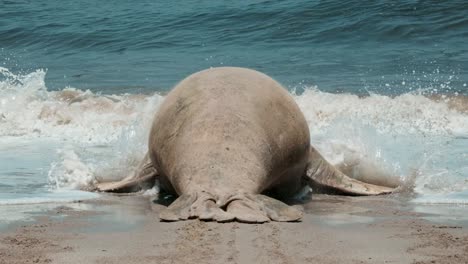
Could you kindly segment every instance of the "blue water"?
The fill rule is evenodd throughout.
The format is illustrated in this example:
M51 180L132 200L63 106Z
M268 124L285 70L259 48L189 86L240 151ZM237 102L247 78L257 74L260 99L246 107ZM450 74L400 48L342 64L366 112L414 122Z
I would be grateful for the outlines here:
M221 1L81 1L0 1L0 205L65 201L96 197L86 191L97 181L118 179L130 173L144 153L149 124L164 95L180 80L195 71L218 66L241 66L255 69L270 75L291 91L308 120L312 135L312 143L334 164L351 166L353 176L401 183L417 195L415 203L468 203L468 2L464 1Z
M305 85L317 85L323 91L365 94L369 91L385 94L399 94L415 89L442 85L445 92L457 92L467 94L468 40L468 3L464 1L244 1L186 1L182 3L170 1L94 1L86 0L65 2L49 0L45 1L0 1L0 64L14 72L48 68L46 79L47 87L54 90L69 86L109 93L134 92L147 92L157 90L167 90L179 80L191 73L212 66L231 65L255 68L272 76L288 87L301 87Z

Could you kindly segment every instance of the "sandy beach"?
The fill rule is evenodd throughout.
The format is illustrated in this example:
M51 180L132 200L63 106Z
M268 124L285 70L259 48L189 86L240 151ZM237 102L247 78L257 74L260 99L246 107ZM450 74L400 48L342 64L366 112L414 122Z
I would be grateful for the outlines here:
M221 224L196 220L169 223L159 222L158 213L162 206L151 202L152 198L141 196L118 196L108 195L101 199L64 205L37 216L34 222L12 225L0 234L0 263L10 264L17 263L266 263L468 263L468 231L464 212L468 211L467 207L453 207L451 212L445 210L443 205L417 207L398 198L389 196L375 197L351 197L316 195L304 205L305 214L302 222L290 223L243 224L234 222ZM446 212L438 215L432 212Z

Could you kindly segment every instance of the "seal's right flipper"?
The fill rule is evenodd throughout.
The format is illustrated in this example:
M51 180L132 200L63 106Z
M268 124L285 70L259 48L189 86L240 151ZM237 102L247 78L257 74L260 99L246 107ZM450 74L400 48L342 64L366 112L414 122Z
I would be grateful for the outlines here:
M309 156L309 161L306 173L306 177L309 181L309 185L314 189L318 188L319 189L352 195L378 195L392 193L395 189L393 188L366 183L349 177L327 162L320 154L320 153L311 146Z
M271 221L286 222L293 222L300 221L303 215L301 211L278 200L264 195L259 194L255 195L251 194L243 194L232 197L227 205L227 213L234 216L237 221L248 223L262 223Z
M156 178L158 174L150 159L147 153L144 158L140 163L137 169L134 173L120 181L111 182L107 182L97 183L95 187L98 191L109 192L127 193L132 192L136 192L142 190L150 189L154 186Z

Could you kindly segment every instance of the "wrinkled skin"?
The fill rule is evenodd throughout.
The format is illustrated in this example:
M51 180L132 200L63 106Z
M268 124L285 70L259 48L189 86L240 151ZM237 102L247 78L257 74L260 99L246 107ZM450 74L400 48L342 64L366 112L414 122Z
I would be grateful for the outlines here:
M364 183L348 177L329 164L310 144L309 130L304 116L291 96L282 86L266 75L249 69L229 67L207 69L194 74L181 81L168 95L156 114L150 134L148 154L135 174L117 183L103 183L97 187L103 191L131 191L149 188L157 177L163 190L180 196L160 215L161 220L173 221L197 218L204 220L226 221L237 220L242 222L299 221L303 215L301 211L280 201L291 197L307 186L356 195L374 195L392 192L391 188Z

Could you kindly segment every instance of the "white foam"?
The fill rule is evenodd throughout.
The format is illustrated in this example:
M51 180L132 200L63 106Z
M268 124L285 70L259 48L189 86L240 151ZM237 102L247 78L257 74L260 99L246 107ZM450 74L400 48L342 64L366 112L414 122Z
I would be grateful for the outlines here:
M62 161L61 164L53 163L49 172L49 183L57 189L65 188L78 189L85 189L89 186L93 186L95 182L94 169L92 164L86 164L82 162L75 152L71 149L59 150L59 153L62 157Z
M156 94L152 96L134 95L125 94L121 95L103 95L95 94L88 90L84 91L73 88L66 88L60 91L47 91L44 81L46 72L40 70L24 75L15 75L4 68L0 68L0 75L3 74L5 80L0 82L0 136L49 137L65 141L79 142L81 144L109 144L121 136L123 128L127 130L129 126L139 126L142 122L147 124L162 98Z
M299 96L295 96L297 102L305 114L312 133L330 125L335 121L350 122L360 122L376 128L378 132L396 134L443 135L468 136L468 115L450 108L446 101L434 101L422 95L408 93L393 98L388 96L372 94L367 97L359 97L355 95L347 94L333 94L322 92L312 87Z

